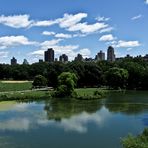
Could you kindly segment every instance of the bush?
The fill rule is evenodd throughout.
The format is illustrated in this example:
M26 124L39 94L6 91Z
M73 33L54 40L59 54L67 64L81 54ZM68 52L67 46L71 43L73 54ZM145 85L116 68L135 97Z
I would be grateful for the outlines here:
M97 90L94 92L94 96L103 97L104 96L104 92L99 90Z
M34 79L33 84L32 82L33 87L37 88L37 87L41 88L39 87L43 87L47 86L47 79L45 77L41 75L37 75Z
M143 133L139 135L136 137L135 137L131 135L128 136L122 139L122 143L124 148L148 148L148 128L147 128L145 129L144 129Z

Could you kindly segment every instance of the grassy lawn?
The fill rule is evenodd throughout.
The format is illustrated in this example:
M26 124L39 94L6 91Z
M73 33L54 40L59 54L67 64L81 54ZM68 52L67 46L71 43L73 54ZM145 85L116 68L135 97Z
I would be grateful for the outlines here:
M18 91L27 90L31 89L32 85L32 82L30 81L0 81L0 92L11 91Z
M34 100L40 100L50 98L51 95L49 94L52 92L48 91L33 91L29 92L23 92L25 93L17 92L5 93L1 93L0 96L0 101L6 101L10 100L9 101L13 100L22 101L29 100L27 101L31 100L29 101Z
M47 99L51 98L51 95L52 91L32 91L20 92L16 92L14 91L29 90L31 87L31 82L17 83L18 82L12 83L6 83L0 82L0 101L16 100L20 101L29 100L36 100ZM100 89L96 88L81 88L79 89L75 89L75 90L79 97L77 98L84 100L89 100L98 99L98 96L94 96L94 92L96 91L100 91L102 93L100 94L107 92L107 90ZM9 93L1 93L4 92L6 91ZM100 95L99 98L102 98L102 95ZM8 92L11 91L13 92Z
M107 90L105 90L98 88L82 88L78 89L75 89L75 90L79 96L89 96L94 95L94 92L98 90L100 90L104 92L107 92Z
M74 90L76 91L78 95L82 96L87 95L93 95L96 90L99 90L96 88L82 88Z

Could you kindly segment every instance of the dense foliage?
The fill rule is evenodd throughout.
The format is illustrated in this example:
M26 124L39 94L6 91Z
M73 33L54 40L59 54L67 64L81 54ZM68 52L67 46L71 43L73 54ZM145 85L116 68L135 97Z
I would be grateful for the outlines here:
M33 83L32 82L33 87L43 87L47 86L47 80L44 76L40 75L36 75L38 76L35 76Z
M61 73L58 77L58 86L55 93L56 97L61 97L72 96L74 92L74 88L76 87L77 79L76 75L73 73L68 72L65 72Z
M80 62L76 61L67 63L67 64L59 62L49 63L42 62L40 63L36 63L29 65L14 65L0 64L0 78L1 80L5 79L22 80L33 80L36 75L41 75L48 79L48 86L57 87L58 83L58 76L63 72L69 72L74 73L77 77L78 78L77 87L91 87L108 86L111 88L118 88L139 89L143 89L147 90L148 88L148 62L139 57L140 58L125 58L118 60L115 62L99 61L101 62Z
M126 88L127 84L128 76L128 71L126 69L114 67L112 68L110 68L106 73L106 77L107 85L112 88L116 89L120 88L124 89L122 88Z
M132 136L133 135L130 135L127 137L123 139L122 138L123 147L126 148L148 148L148 128L147 128L143 131L144 132L136 137Z

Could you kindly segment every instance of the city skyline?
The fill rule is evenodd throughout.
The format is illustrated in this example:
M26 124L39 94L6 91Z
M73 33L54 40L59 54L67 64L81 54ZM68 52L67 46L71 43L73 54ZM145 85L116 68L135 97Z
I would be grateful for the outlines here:
M73 60L79 52L84 57L95 57L96 53L101 50L107 54L106 48L111 45L115 48L116 57L124 57L128 54L132 56L142 55L143 56L148 54L148 40L147 36L148 32L147 30L148 22L148 1L142 0L137 1L133 0L129 1L113 0L109 1L105 0L94 0L93 2L89 0L86 2L80 0L76 2L72 2L65 0L62 1L58 0L47 0L35 2L35 0L31 0L28 2L21 2L17 0L11 2L7 0L0 2L1 6L0 15L0 63L10 63L10 58L14 56L17 60L18 63L22 63L22 59L27 59L29 63L38 62L39 59L43 59L44 53L48 48L53 48L55 51L55 58L57 58L61 55L64 54L68 55L69 61Z
M102 61L115 62L117 60L119 60L125 58L135 58L140 57L144 59L142 60L148 61L148 54L144 55L145 56L139 55L135 56L135 57L128 54L126 56L122 57L116 57L115 50L112 46L109 46L106 51L108 52L106 54L101 50L96 53L95 57L91 57L87 58L88 57L83 57L83 55L79 53L75 56L73 60L69 61L69 59L68 55L64 54L64 53L59 56L58 58L56 57L55 56L55 52L53 48L48 48L48 49L44 51L44 56L43 54L44 60L43 58L41 59L37 59L39 60L34 63L46 62L57 62L57 61L65 63L75 61L92 62ZM34 64L32 63L30 63L26 60L28 59L24 59L22 63L17 63L17 59L13 56L11 60L10 58L10 63L11 65L22 64ZM5 63L0 63L1 64L7 64Z

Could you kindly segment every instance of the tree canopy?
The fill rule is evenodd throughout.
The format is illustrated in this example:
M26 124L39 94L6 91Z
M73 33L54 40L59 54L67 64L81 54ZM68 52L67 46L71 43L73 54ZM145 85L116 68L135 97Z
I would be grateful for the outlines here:
M56 96L61 97L72 96L72 95L74 92L74 88L76 87L77 79L76 75L73 73L68 72L65 72L61 73L58 77L58 86L56 92Z
M110 68L106 73L106 75L107 85L112 88L116 89L121 88L126 88L127 84L128 76L128 71L122 68L112 67L114 68Z
M47 80L44 76L40 75L36 75L38 76L35 76L33 83L32 82L33 87L43 87L47 86Z
M92 87L107 86L112 87L116 89L117 87L131 89L143 89L147 90L148 88L148 61L145 61L139 57L135 57L137 58L126 58L120 59L114 62L103 61L95 62L86 62L74 61L66 63L59 62L47 63L46 62L36 63L29 65L21 64L23 65L16 65L0 64L0 78L1 80L5 79L22 80L33 80L36 75L40 75L44 76L47 80L48 81L47 85L52 87L57 88L58 84L58 77L61 73L66 72L74 73L77 77L78 79L77 83L77 87Z

